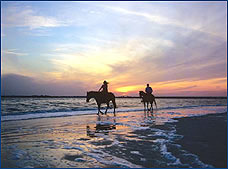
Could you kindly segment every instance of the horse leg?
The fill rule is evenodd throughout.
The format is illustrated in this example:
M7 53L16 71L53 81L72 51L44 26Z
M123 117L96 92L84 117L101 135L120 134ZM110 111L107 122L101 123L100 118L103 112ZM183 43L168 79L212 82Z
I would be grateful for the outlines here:
M117 107L116 104L115 99L112 100L112 101L114 109L113 115L114 114L115 116L115 108Z
M99 113L103 114L103 112L101 112L100 108L101 104L98 104L98 114L96 115L99 115Z
M151 106L150 110L151 108L151 112L153 112L153 102L150 102Z
M107 114L107 111L109 107L109 102L106 103L107 105L106 109L105 114Z
M98 104L98 111L97 115L99 115L100 111L100 104Z
M157 110L157 105L155 99L154 100L154 102Z

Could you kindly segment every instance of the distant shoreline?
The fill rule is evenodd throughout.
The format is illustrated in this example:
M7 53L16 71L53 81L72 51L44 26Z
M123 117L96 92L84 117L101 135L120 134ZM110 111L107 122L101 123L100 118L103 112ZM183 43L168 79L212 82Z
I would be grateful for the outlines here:
M227 99L227 96L158 96L155 98L160 99ZM32 98L86 98L86 96L57 96L41 95L24 96L15 96L11 95L13 96L1 96L1 98L10 98L15 97L19 98L17 97ZM115 98L139 98L141 97L133 96L118 96Z

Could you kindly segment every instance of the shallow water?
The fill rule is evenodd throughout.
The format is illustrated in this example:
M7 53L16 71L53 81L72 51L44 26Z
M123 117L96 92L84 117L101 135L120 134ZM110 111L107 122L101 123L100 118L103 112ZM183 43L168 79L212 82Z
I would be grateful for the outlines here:
M184 136L176 134L176 127L175 123L179 118L184 117L199 116L209 114L218 114L227 112L226 99L157 99L158 108L151 113L143 111L143 106L140 99L116 99L117 104L116 117L110 109L107 115L97 116L96 103L92 100L88 105L84 99L66 98L2 98L1 135L1 155L2 167L34 167L38 168L43 167L79 168L81 167L98 168L102 167L117 168L184 167L214 167L210 165L203 163L198 156L183 149L176 141Z
M85 114L97 114L97 106L93 98L88 104L84 98L34 98L17 97L11 98L3 97L1 101L1 109L2 121L11 120L27 119L36 118L69 116ZM222 107L227 106L227 99L156 99L157 104L158 106L158 110L165 110L189 108L217 107ZM141 99L137 98L116 98L117 108L117 112L136 111L143 111L143 104L141 103ZM106 105L103 104L102 110L104 111ZM113 109L110 109L109 112L113 112Z
M73 167L88 167L92 168L109 167L119 168L164 167L197 167L204 168L213 166L203 163L198 156L183 149L176 141L184 137L176 133L175 119L172 117L181 117L193 115L212 114L217 114L226 112L226 107L222 106L209 107L161 110L154 111L153 114L141 111L118 112L116 116L112 114L98 116L93 114L89 115L35 119L14 121L3 121L1 130L2 146L2 165L8 167L60 167L64 168Z

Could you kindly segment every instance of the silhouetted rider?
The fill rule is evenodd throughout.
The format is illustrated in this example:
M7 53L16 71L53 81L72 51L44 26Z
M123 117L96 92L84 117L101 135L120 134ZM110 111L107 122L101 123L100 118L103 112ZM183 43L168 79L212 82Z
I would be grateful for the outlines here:
M148 83L147 86L145 89L145 91L148 95L152 94L153 90L149 85Z
M102 86L100 87L99 91L103 92L104 94L107 93L108 93L108 82L106 81L104 81Z

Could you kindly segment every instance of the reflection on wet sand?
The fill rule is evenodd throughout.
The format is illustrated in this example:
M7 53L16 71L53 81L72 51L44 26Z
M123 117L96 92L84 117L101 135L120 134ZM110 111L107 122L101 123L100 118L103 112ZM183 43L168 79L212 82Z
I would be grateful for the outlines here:
M114 118L110 119L109 116L104 117L106 118L101 118L101 116L98 116L97 119L96 126L94 127L91 127L91 126L87 124L86 128L87 136L92 137L97 137L96 133L101 133L105 135L108 135L109 131L112 130L116 129L116 119ZM95 131L94 129L95 128Z

